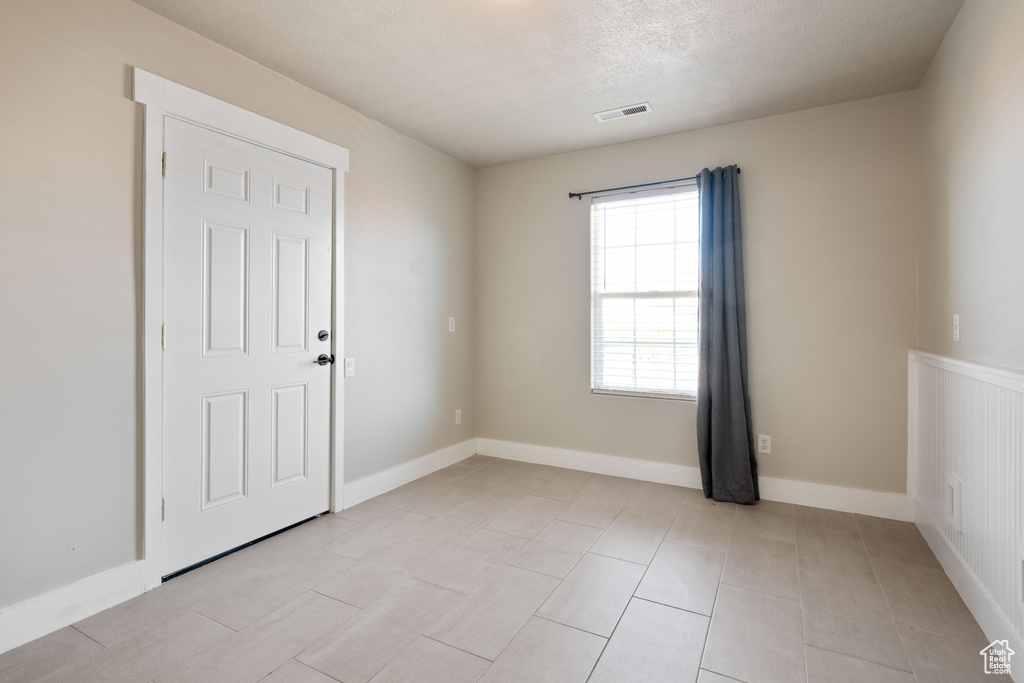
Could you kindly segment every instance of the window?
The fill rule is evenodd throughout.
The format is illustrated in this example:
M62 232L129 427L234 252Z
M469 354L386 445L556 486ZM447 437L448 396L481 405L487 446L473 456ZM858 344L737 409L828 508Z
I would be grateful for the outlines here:
M695 181L646 191L597 196L592 199L591 236L592 262L592 341L591 382L593 392L695 399L698 368L697 327L698 323L699 217L698 191Z

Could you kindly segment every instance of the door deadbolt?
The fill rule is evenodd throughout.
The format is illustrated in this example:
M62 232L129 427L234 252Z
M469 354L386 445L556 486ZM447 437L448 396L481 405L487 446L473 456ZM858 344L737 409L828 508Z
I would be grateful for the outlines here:
M329 332L326 330L320 330L318 334L318 338L321 342L326 341L329 339Z

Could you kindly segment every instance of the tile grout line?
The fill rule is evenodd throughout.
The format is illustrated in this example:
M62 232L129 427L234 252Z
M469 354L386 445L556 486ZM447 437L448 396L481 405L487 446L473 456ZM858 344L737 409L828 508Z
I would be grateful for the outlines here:
M627 602L626 605L616 621L616 623L608 637L601 651L598 656L595 660L593 665L586 679L587 682L589 682L597 668L608 647L618 628L624 616L626 611L628 610L629 604L633 599L637 599L636 592L646 576L647 572L651 566L649 562L643 573L638 581L636 586L630 596L630 598ZM664 541L663 539L658 545L659 550ZM657 554L657 549L651 561L652 563ZM670 528L675 519L674 517L671 523L670 521L669 528ZM595 539L594 543L596 543L600 536L596 539ZM615 519L619 518L617 514ZM593 545L591 543L591 548ZM632 499L629 501L632 502ZM667 529L666 532L667 535Z
M551 594L561 585L565 577L560 578L556 577L551 577L548 575L544 574L520 567L516 567L513 565L509 565L507 560L499 566L506 566L514 568L522 571L526 571L539 576L543 576L547 578L557 578L558 581L552 589L545 597L543 601L541 602L541 606L549 599ZM529 617L516 631L502 649L498 653L493 660L486 660L486 658L480 657L486 661L490 661L490 663L482 676L486 675L486 671L489 670L491 666L493 666L494 661L496 661L518 635L529 621ZM594 542L596 542L596 538L595 541L591 543L580 557L573 566L566 574L566 577L574 569L579 562L586 553L589 552L590 547L592 547ZM557 517L550 521L538 534L542 533L544 529L548 528L554 521L559 521ZM580 495L582 496L589 488L593 484L593 480L589 482L588 481L588 485ZM536 609L530 616L530 618L536 616ZM571 507L574 501L573 501L568 503ZM471 654L471 655L479 657L479 655L475 655L467 652L467 654ZM446 643L441 643L443 644L452 647ZM515 506L515 504L509 508L508 509ZM539 605L537 609L541 609ZM433 637L429 639L434 640ZM543 497L542 495L537 497ZM501 533L500 531L495 533ZM424 635L423 637L429 637ZM435 642L441 642L440 640ZM568 502L566 501L560 501L563 502ZM580 526L585 526L584 524ZM541 616L537 618L542 618ZM454 649L459 649L458 647ZM464 651L463 649L459 651ZM557 499L552 499L555 500ZM565 523L567 522L562 522ZM508 535L510 534L505 534Z
M70 627L93 642L97 643L101 647L105 650L110 649L104 645L94 638L80 629L75 624L71 624Z
M540 610L550 597L562 584L565 580L579 564L582 560L590 551L590 550L597 541L603 534L603 531L587 548L580 556L573 565L567 573L563 577L558 580L558 584L556 584L537 608L532 614L530 618L536 618L543 619L552 623L557 623L568 628L576 628L555 621L544 617L537 614L537 611ZM518 629L516 633L509 641L502 650L497 656L494 661L496 661L507 648L511 643L519 634L529 621L529 619L527 619L522 626ZM595 661L587 680L589 679L600 660L600 658L603 654L606 648L608 643L611 639L611 634L606 640L601 652L598 657ZM608 525L610 527L613 522L617 519L619 514L621 514L621 509ZM591 633L591 635L595 635L597 637L604 637L581 629L574 629L586 633ZM563 520L558 520L557 518L551 522L550 521L548 526L555 521L563 521L563 523L572 523L570 522L566 522ZM629 501L623 506L623 510L632 500L633 496L631 496ZM619 619L616 623L616 629L620 620L622 616L620 613ZM538 573L540 572L532 572L544 576L548 576ZM593 481L587 486L588 490ZM644 574L646 576L646 568ZM637 494L634 492L634 496ZM580 526L586 526L585 524ZM634 589L634 595L636 590ZM625 611L625 607L623 613L623 615ZM614 634L614 628L612 634ZM527 571L532 571L530 570L524 570ZM583 494L581 492L581 497ZM639 581L637 585L639 586ZM631 595L632 600L633 595ZM604 528L607 530L607 527ZM627 606L628 608L628 601Z
M797 575L799 602L801 613L801 633L803 644L804 666L805 676L809 681L809 665L807 657L807 649L808 645L807 640L806 610L804 609L803 598L804 593L802 573L800 567L800 539L799 530L797 530Z
M499 552L492 556L498 561L494 564L486 563L488 567L496 569L503 567L508 567L556 580L553 586L535 610L517 630L492 661L487 658L448 644L421 633L417 636L471 656L488 663L484 671L489 670L495 661L506 651L508 647L521 633L526 624L533 618L560 625L578 632L607 639L585 678L589 681L594 676L611 640L617 633L625 614L631 602L635 600L698 616L707 619L708 626L704 634L697 674L699 678L700 670L705 670L702 665L710 638L711 629L713 620L720 606L717 600L721 593L721 587L726 586L734 587L740 590L746 590L779 599L791 600L793 599L763 590L736 585L723 579L730 559L742 549L742 542L737 537L737 530L742 517L737 510L748 510L731 505L733 515L728 540L723 557L722 566L715 589L710 616L646 598L638 597L637 594L658 552L668 543L706 553L719 553L719 551L695 545L668 540L668 535L676 521L682 516L698 514L701 510L717 508L722 509L726 506L715 506L711 508L699 504L694 496L699 495L699 490L686 487L678 487L687 493L682 497L684 501L694 501L694 505L688 505L684 502L676 506L675 511L668 521L668 526L656 545L657 549L649 561L645 563L604 554L592 550L617 522L628 516L664 521L666 518L658 516L626 511L638 498L642 498L643 486L636 487L631 495L624 497L627 501L612 517L610 522L603 527L595 526L562 520L557 517L548 521L540 531L532 537L528 538L486 528L493 520L519 505L532 496L546 500L557 501L561 503L566 503L566 510L583 496L606 483L610 483L608 494L613 496L621 482L616 483L617 478L606 475L592 474L574 501L567 501L557 498L552 498L545 496L539 496L533 491L525 491L518 493L511 493L509 500L516 500L512 504L502 508L491 503L479 503L487 506L502 509L500 513L474 532L478 533L485 528L488 532L498 534L503 537L518 539L528 544L556 522L563 524L576 525L582 529L587 528L596 530L596 537L579 555L562 577L554 576L530 569L509 564L523 550L523 546L510 553ZM608 637L568 624L564 624L551 618L538 615L539 610L563 584L568 577L578 568L583 560L588 554L620 561L636 566L643 566L644 569L632 593L626 603ZM300 544L304 547L317 548L331 554L351 560L355 563L363 563L367 562L366 556L362 559L351 558L331 551L324 550L323 546L334 542L350 533L357 533L375 525L378 520L397 510L401 510L410 515L417 515L422 517L422 524L427 524L448 514L452 510L447 510L441 514L426 514L405 508L410 507L415 507L419 505L424 509L437 509L458 494L439 491L430 491L423 489L428 492L422 498L418 492L415 498L419 503L413 504L414 499L404 495L400 497L402 501L396 500L397 504L375 520L366 523L341 517L338 512L338 519L344 519L358 526L320 544L308 543ZM868 558L876 585L882 593L890 618L896 629L910 668L909 672L916 680L919 676L914 670L903 635L900 631L901 625L896 622L891 600L881 585L876 562L892 562L898 565L931 570L930 566L873 557L866 547L866 537L864 533L858 516L853 516L855 529L863 549ZM872 664L883 667L888 665L837 652L831 649L808 645L806 641L806 616L803 609L803 576L804 572L800 567L800 552L803 545L797 537L795 544L797 565L798 598L796 601L801 610L801 624L804 637L803 648L805 677L809 675L809 660L807 656L808 649L817 649L827 652L834 652L839 655L855 660ZM321 596L355 609L353 618L366 611L322 592L316 589L329 578L317 584L310 586L299 595L288 602L303 598L311 594ZM194 606L184 606L184 610L191 612L225 628L229 630L223 638L228 638L246 628L235 629L197 611ZM274 674L277 670L293 661L303 666L308 666L311 670L318 671L316 668L296 659L301 651L279 665L260 679L261 681ZM954 636L908 625L902 627L926 633L935 634L967 643L971 642L969 638ZM423 541L411 535L407 532L403 532L395 539L396 543L412 541L423 542L431 546L436 544L431 541ZM96 644L103 648L100 653L110 649L80 629L76 625L70 624L74 630ZM459 484L464 488L468 486L472 491L486 493L494 488L463 482ZM486 462L452 479L453 481L488 467L490 462ZM848 530L815 524L808 524L804 523L807 527L839 532L845 532ZM394 658L383 664L374 675L377 675L400 657L408 648L402 650ZM259 564L251 564L243 559L234 558L235 561L248 567L253 567L263 572L267 571ZM213 643L180 662L176 666L188 661L213 647L217 643ZM631 534L625 534L622 541L627 545L637 539ZM506 541L494 536L493 543L502 548L506 547ZM437 584L421 579L413 579L428 585L451 590ZM491 477L502 473L488 470L487 476ZM539 481L548 482L553 481L553 477L549 479L541 479L537 477L531 477ZM518 476L518 472L504 473L504 476ZM482 550L473 548L466 551L475 553ZM402 571L402 575L412 578L409 572ZM328 674L321 672L333 681L338 680ZM504 479L494 486L505 486ZM554 468L560 471L573 472L564 468ZM468 594L459 591L453 591L464 596ZM936 572L945 574L944 570L940 568ZM795 516L791 520L795 525L797 521ZM833 574L823 573L828 576L839 576ZM438 548L447 548L450 546L442 545ZM336 628L345 628L344 623ZM462 537L458 545L466 540ZM253 623L260 621L261 617L256 619ZM893 671L898 671L896 667L891 667ZM662 510L661 506L652 509ZM472 590L478 590L479 585ZM476 500L473 496L469 500ZM503 560L502 555L508 558ZM648 544L645 540L643 545Z
M603 639L604 640L609 641L612 636L606 636L569 624L567 624L552 618L539 615L535 613L530 617L538 619L567 628ZM615 625L618 626L618 620ZM615 629L613 628L613 634Z
M698 666L698 679L700 667L702 668L707 646L711 631L714 614L718 606L718 599L722 583L722 575L724 575L725 567L728 557L728 551L731 547L735 531L736 520L734 515L733 524L730 530L729 540L719 576L719 580L716 586L714 599L712 603L711 613L708 617L708 625L701 651L701 655L700 662Z
M432 641L444 646L483 660L489 662L488 669L491 663L495 660L491 660L481 655L469 651L454 645L445 642L424 633L418 636Z
M636 593L650 569L650 565L653 561L664 542L664 534L662 540L658 543L658 548L652 557L651 562L647 564L645 569L625 606L603 647L601 652L596 659L586 680L589 682L597 668L607 648L615 634L629 606L629 603L634 599L643 599L637 597ZM675 516L669 524L669 529L670 529L675 520ZM676 517L681 513L677 511ZM667 534L668 530L667 528L665 533ZM703 649L702 651L702 657L703 655ZM618 515L616 517L617 520Z
M700 671L703 667L706 650L712 627L714 615L719 605L717 600L720 590L721 584L720 580L715 593L715 598L712 605L711 615L708 615L708 626L702 646L700 661L698 667L698 680L700 677ZM730 545L731 547L732 536L735 526L734 526L730 533ZM718 674L720 672L715 672L708 668L707 671ZM725 561L723 561L723 566L722 571L724 574ZM726 677L731 679L733 677Z
M605 641L600 652L594 662L585 680L589 682L596 670L601 660L617 630L628 607L629 603L628 601L625 608L624 608L611 632ZM634 597L635 596L630 596L630 602Z
M879 578L870 552L867 547L862 527L859 520L855 514L855 522L857 526L860 539L879 590L886 605L887 611L908 662L910 668L910 672L914 675L915 679L919 679L913 663L899 627L900 625L896 622L894 614L889 600Z
M287 666L289 662L295 662L298 666L306 667L323 675L330 679L339 683L343 683L341 680L330 675L320 671L298 660L293 657L287 660L278 667L257 681L257 683L261 683L268 679L285 666Z
M590 527L593 528L600 529L601 533L598 537L599 540L600 536L607 532L608 528L610 528L614 522L616 520L623 514L625 509L630 503L627 502L625 506L616 515L612 522L608 526L604 527ZM593 545L598 541L594 540L596 541L590 545L587 550L584 551L580 558L573 566L569 571L569 573L576 568L583 556L589 553L593 553ZM825 525L812 524L808 524L807 526L819 528L828 530L839 531L848 531L845 529L839 529ZM792 599L785 596L778 596L773 593L769 593L765 591L761 591L754 589L747 589L752 590L756 592L764 593L764 594L785 599ZM553 498L549 498L545 496L538 496L536 497L541 497L550 500L556 500L560 502L564 502L570 505L575 501L565 501L561 499ZM578 524L578 522L566 522L563 520L556 518L543 527L546 529L553 521L559 521L563 523ZM551 577L559 579L554 590L557 590L557 588L562 582L566 577ZM583 493L579 494L581 495L594 486L594 482L592 480L586 488ZM689 546L689 544L678 544L683 546L692 547L701 550L708 550L697 546ZM523 569L526 571L531 571L532 573L539 574L546 576L549 576L538 572L533 572L533 570L525 569L521 567L516 567L519 569ZM681 509L679 513L678 511L670 523L670 528L671 525L682 511ZM733 585L720 579L719 584ZM864 544L863 535L858 531L858 536L861 536L861 543ZM659 518L656 516L641 515L641 516L654 518L655 520ZM632 599L645 600L642 598L636 598L634 590L634 595L630 597ZM800 576L800 572L798 567L798 583L801 583ZM659 543L659 549L665 541L663 536L661 543ZM664 605L667 607L675 609L680 609L674 607L670 605ZM569 625L564 624L562 625L571 628L577 628ZM617 559L624 561L630 562L630 560L622 560L622 558L612 558ZM587 633L591 633L589 631L585 631L582 629L576 629ZM656 603L656 601L647 601L657 604L663 604L661 603ZM516 565L511 565L506 562L505 565L508 566L514 566ZM881 585L877 580L877 574L876 577L876 584ZM536 496L536 495L535 491L530 494ZM633 500L638 492L630 499ZM541 619L546 619L545 617L537 617ZM596 636L601 637L599 634L593 634ZM607 558L611 556L601 555ZM806 668L806 656L805 658L805 670ZM514 504L510 507L515 507L516 504ZM795 549L798 544L794 544ZM548 621L553 621L555 620L547 619ZM593 554L602 555L599 553L595 553ZM728 557L728 548L726 554ZM805 648L808 647L805 642ZM591 526L589 525L580 525L583 526ZM890 617L891 615L891 607L890 609ZM717 590L716 592L716 598L717 596ZM682 611L688 611L687 609ZM536 616L536 612L535 614L532 616ZM698 612L693 614L699 614ZM621 620L621 614L620 616L620 622ZM616 629L618 625L618 621L616 627ZM501 532L495 532L498 533L503 533ZM633 563L636 564L641 564L639 563ZM559 622L553 622L556 623L561 623ZM603 654L604 649L601 653ZM796 521L794 517L794 522ZM535 534L534 538L537 536ZM738 588L743 588L742 586ZM565 575L568 576L568 573ZM578 495L577 501L579 497ZM538 532L538 534L542 532ZM731 548L731 541L730 546ZM532 539L527 540L533 540ZM613 631L614 634L614 628ZM869 558L870 560L870 555ZM798 559L799 561L799 556ZM646 570L645 573L646 575ZM705 615L700 615L703 616ZM610 641L610 636L609 639ZM866 661L868 660L863 660Z
M231 634L237 633L243 629L236 629L221 622L214 618L209 616L202 613L190 606L185 609L201 617L226 628L233 632ZM258 617L250 623L254 623L266 615L266 613L260 617ZM295 598L292 599L297 599L310 590L308 589ZM276 608L271 610L267 614L272 613ZM289 600L286 604L290 603L293 600ZM229 635L225 637L230 637Z
M759 594L790 601L793 602L800 603L800 600L770 592L756 588L752 588L747 586L741 586L720 579L719 584L751 592L759 593Z
M530 620L533 617L542 618L536 616L536 609L516 631L502 648L491 662L491 665L488 666L488 670L493 663L496 662L509 646L522 631L522 630ZM542 605L549 599L551 594L561 585L561 578L558 583L547 594L541 604ZM547 576L537 573L539 572L531 572L541 576ZM486 674L486 669L485 672L481 677ZM523 570L527 572L531 570ZM554 578L553 576L548 578ZM536 608L540 610L540 607Z
M641 597L633 595L631 599L656 605L670 609L704 618L710 619L711 615L698 612L662 602L648 598ZM714 607L712 607L712 612L714 611ZM716 591L716 599L717 597L717 589Z
M808 647L830 653L835 654L871 664L904 673L909 673L915 676L916 680L916 673L912 671L908 672L885 664L842 652L819 645L811 645L806 642L806 631L804 637L805 668L807 664L806 659L806 651ZM841 579L845 578L856 581L860 580L849 577L844 577L840 575L826 573L807 570L805 571L798 569L798 581L800 585L800 592L801 596L799 601L801 605L801 612L803 617L803 604L802 600L803 592L803 581L802 577L804 573L813 574L819 574L823 576L839 578ZM859 529L857 532L847 532L850 533L856 533L859 537L860 535ZM881 589L880 583L878 584L880 591ZM897 624L897 635L899 635ZM908 653L908 662L910 661ZM818 527L822 529L826 527ZM885 597L883 590L883 598ZM846 531L844 530L836 530L839 531ZM903 644L901 638L901 645ZM803 624L803 618L802 619L802 626Z

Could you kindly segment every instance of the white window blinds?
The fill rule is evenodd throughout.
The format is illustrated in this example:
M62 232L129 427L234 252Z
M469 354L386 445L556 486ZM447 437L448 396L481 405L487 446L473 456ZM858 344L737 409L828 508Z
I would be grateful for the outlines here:
M592 198L592 387L593 391L675 397L696 397L697 385L697 352L699 240L699 202L695 181L641 192L599 196Z

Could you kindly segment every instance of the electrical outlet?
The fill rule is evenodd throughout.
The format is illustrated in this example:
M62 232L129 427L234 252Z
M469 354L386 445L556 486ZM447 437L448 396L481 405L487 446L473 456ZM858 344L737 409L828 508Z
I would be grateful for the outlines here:
M346 378L355 377L355 358L344 358L344 377Z
M462 413L461 409L457 409L455 412L455 422L456 426L461 425L462 419Z
M960 342L960 318L959 314L953 314L953 342Z
M454 334L455 330L455 317L449 317L449 332Z
M770 445L771 439L770 435L760 435L759 433L757 444L757 452L763 454L771 454L771 447Z

